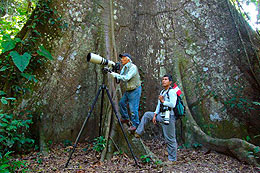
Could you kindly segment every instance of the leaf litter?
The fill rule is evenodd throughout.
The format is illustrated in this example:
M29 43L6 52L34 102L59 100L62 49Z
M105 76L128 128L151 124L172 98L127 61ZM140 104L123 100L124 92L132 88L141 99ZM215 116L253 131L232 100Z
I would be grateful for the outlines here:
M99 172L165 172L174 172L178 173L185 172L250 172L260 172L260 168L241 162L234 158L212 151L207 151L202 149L186 148L178 149L177 158L178 156L177 162L165 164L162 165L150 162L148 163L142 163L139 159L138 162L139 166L136 166L134 160L131 156L127 156L125 153L113 155L110 160L100 161L101 154L92 149L92 144L88 143L79 143L74 152L67 168L65 166L72 148L71 146L67 147L63 146L63 144L53 144L49 152L47 153L33 152L18 158L26 161L30 172L43 172L72 173ZM166 144L161 140L156 138L151 140L144 140L145 144L149 147L151 151L155 153L162 161L167 163L167 159Z

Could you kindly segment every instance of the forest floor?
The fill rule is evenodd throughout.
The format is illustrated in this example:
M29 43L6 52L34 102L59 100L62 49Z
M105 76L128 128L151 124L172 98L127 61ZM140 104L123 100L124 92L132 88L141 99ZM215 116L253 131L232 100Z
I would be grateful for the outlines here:
M135 162L133 158L124 154L114 155L111 160L101 162L99 159L101 154L92 149L93 145L89 143L79 143L69 163L68 168L64 168L66 163L67 162L71 147L66 147L62 144L57 144L52 146L48 154L44 154L37 152L33 152L23 156L22 159L27 161L30 172L71 172L75 173L92 172L163 172L244 172L260 172L260 168L245 164L231 157L211 151L211 152L204 151L200 149L178 149L178 161L174 163L165 165L159 165L151 162L147 163L142 163L140 160L140 167L135 166ZM161 140L155 139L153 140L148 140L144 141L150 148L163 162L167 161L166 145Z

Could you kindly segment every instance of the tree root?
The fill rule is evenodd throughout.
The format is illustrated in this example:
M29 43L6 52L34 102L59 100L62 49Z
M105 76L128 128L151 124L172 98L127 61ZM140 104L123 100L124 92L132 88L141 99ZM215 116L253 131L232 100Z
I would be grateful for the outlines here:
M236 158L241 161L243 161L249 164L257 166L260 166L260 150L259 146L256 146L243 140L237 138L225 139L220 139L211 137L204 133L194 120L189 110L188 109L186 113L187 117L187 122L186 126L192 134L195 140L200 143L204 145L206 148L232 156Z

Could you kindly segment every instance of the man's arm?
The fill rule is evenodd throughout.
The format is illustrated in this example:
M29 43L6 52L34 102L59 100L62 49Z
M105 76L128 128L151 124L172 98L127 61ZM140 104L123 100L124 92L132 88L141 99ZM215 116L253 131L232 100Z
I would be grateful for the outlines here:
M155 112L153 113L159 114L160 108L160 100L158 100L158 101Z
M118 79L123 81L127 81L131 79L135 74L136 76L136 74L138 71L137 67L135 65L133 66L129 69L129 70L127 74L125 74L125 75L112 72L111 74Z
M174 108L176 106L177 96L177 95L174 89L170 89L168 95L169 93L169 101L164 101L163 104L165 106L169 106L167 107Z
M154 111L154 115L152 121L155 125L156 123L156 116L159 114L160 110L160 100L158 100L158 101L155 112Z

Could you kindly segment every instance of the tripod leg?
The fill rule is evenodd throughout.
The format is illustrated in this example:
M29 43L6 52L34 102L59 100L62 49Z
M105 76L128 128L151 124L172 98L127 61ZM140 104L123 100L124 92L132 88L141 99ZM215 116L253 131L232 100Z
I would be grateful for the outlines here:
M104 87L105 87L103 83L102 87L101 100L101 107L100 116L99 131L99 136L101 136L102 126L102 118L103 112L104 98Z
M138 167L138 163L134 154L132 150L132 148L129 142L123 129L122 124L118 116L118 114L115 108L115 106L113 102L112 98L106 86L106 92L108 96L110 102L112 106L113 112L114 112L116 116L122 132L123 132L124 137L128 145L128 146L133 158L134 158L135 162L135 163Z
M98 91L93 102L90 110L83 124L79 133L73 146L73 149L69 156L68 160L65 166L66 169L68 165L73 153L74 153L76 147L82 133L89 118L93 110L99 96L102 89L102 86L101 86Z

